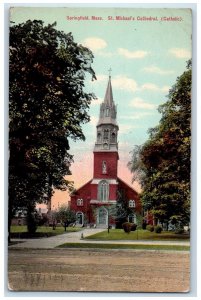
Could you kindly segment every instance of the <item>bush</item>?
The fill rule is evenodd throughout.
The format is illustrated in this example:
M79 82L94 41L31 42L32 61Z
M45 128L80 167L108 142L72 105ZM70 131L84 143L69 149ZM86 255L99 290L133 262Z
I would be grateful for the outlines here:
M133 223L127 222L126 222L122 224L122 226L124 230L126 233L130 233L130 231L135 231L137 227L137 225Z
M122 224L122 226L124 230L126 233L130 233L132 227L132 223L126 222Z
M148 231L153 232L154 230L154 226L152 225L147 225L146 228Z
M154 229L155 233L161 233L163 229L162 228L160 225L157 225Z
M135 231L137 227L137 225L133 223L131 227L131 231Z

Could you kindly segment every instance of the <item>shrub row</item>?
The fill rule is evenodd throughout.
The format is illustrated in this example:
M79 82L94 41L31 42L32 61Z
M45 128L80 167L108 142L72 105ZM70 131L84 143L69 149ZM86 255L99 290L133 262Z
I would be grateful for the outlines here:
M161 233L162 231L162 227L159 225L155 226L155 227L152 225L147 225L146 228L148 231L153 232L154 231L156 233Z

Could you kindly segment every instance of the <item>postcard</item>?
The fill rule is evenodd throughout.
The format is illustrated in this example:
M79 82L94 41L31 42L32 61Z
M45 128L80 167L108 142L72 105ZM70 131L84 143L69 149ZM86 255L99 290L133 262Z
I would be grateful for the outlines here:
M16 292L20 291L77 292L184 293L190 292L190 221L191 197L190 182L191 130L192 12L190 8L80 7L22 7L10 7L9 56L9 191L8 223L9 227L8 254L8 290Z

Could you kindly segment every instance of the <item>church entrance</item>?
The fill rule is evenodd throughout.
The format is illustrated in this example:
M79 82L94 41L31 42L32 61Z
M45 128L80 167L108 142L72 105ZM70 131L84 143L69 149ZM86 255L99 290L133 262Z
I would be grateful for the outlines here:
M80 226L82 226L84 223L84 214L81 212L77 212L76 215L76 224Z
M107 226L108 224L108 212L106 208L102 207L100 209L99 207L97 218L97 224L101 226Z

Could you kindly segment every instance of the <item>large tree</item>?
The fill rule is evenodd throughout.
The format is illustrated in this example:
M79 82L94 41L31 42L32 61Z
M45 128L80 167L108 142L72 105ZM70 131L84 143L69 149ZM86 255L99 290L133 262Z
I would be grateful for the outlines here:
M190 169L191 153L190 149L191 131L191 62L189 61L187 65L187 69L181 76L177 78L176 84L169 90L168 101L159 107L159 112L163 115L158 126L149 130L149 139L144 145L135 147L129 167L134 176L133 180L138 179L142 185L143 189L141 197L145 209L149 209L156 218L163 222L167 222L171 220L183 224L187 224L190 220Z
M45 26L42 21L30 21L20 24L13 24L10 28L10 44L9 81L9 149L10 153L9 166L9 226L12 217L18 207L26 207L31 212L37 202L47 201L51 198L54 188L65 190L71 185L64 177L70 173L69 167L74 157L69 152L69 138L76 140L85 138L81 128L82 123L88 122L90 118L87 112L91 101L95 96L84 91L84 81L88 72L92 79L96 79L91 65L93 61L93 54L89 49L75 42L71 33L65 33L56 29L54 24Z

